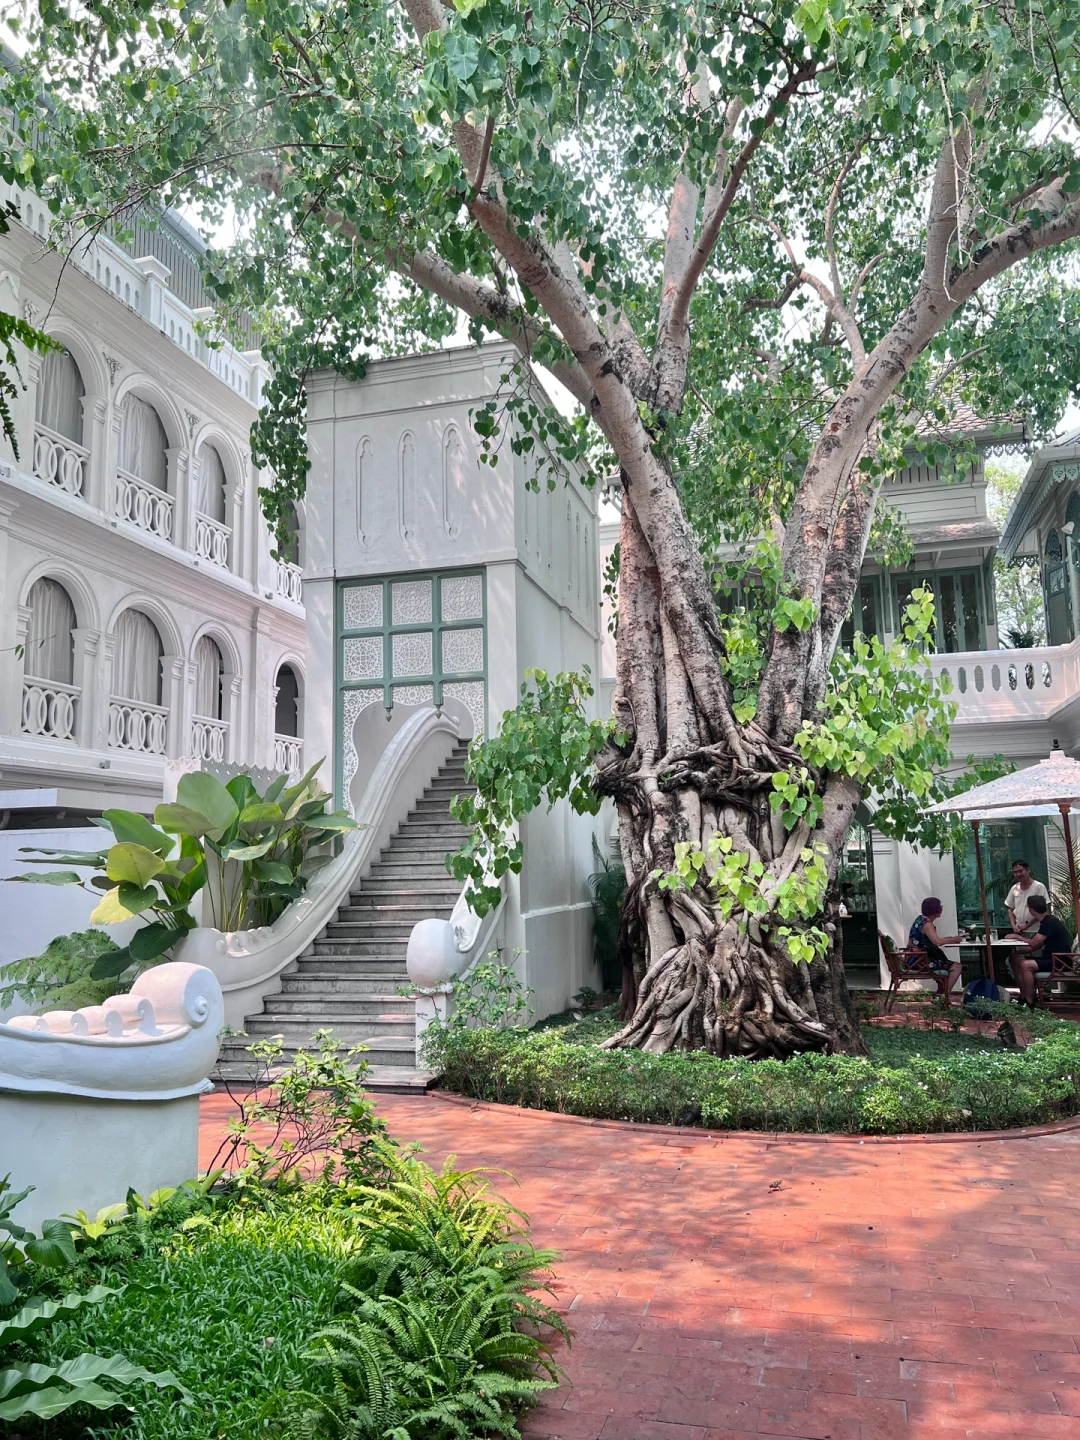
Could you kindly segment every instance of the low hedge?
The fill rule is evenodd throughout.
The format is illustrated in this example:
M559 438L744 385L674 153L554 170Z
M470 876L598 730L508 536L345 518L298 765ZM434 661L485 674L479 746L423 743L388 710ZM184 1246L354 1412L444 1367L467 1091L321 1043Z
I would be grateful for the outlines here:
M588 1117L747 1130L865 1134L994 1130L1048 1122L1080 1113L1080 1026L1041 1014L1024 1015L1023 1024L1037 1037L1025 1048L960 1048L946 1059L911 1056L902 1068L863 1058L804 1054L785 1061L722 1059L699 1051L656 1056L636 1050L602 1050L593 1038L583 1044L567 1028L530 1031L515 1029L445 1029L435 1041L431 1058L442 1072L442 1087L473 1098ZM993 1006L999 1017L1016 1019L1015 1009Z

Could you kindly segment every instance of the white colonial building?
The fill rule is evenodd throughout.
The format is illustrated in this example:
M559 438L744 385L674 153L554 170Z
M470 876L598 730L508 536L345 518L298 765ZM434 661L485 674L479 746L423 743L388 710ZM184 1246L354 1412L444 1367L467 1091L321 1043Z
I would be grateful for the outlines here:
M248 435L259 404L263 367L258 351L209 343L196 326L213 317L198 273L199 237L176 217L151 230L141 227L128 250L102 237L64 261L41 243L47 215L23 196L23 221L0 239L0 305L39 326L64 348L21 361L25 388L15 409L18 455L8 449L0 466L0 613L0 789L62 791L71 807L104 793L156 803L167 757L186 756L270 767L285 748L292 768L298 751L305 643L299 565L275 561L260 509Z
M126 249L104 236L64 260L44 244L49 215L32 195L2 190L0 200L17 199L23 219L0 238L0 308L28 319L63 348L19 357L23 390L13 408L18 448L0 453L0 833L73 827L112 804L150 812L162 797L166 763L180 757L295 771L302 763L305 639L298 555L277 562L257 498L260 476L251 461L249 434L265 373L257 347L242 351L199 330L214 315L198 271L202 241L180 218L169 217L155 230L141 226ZM75 891L45 907L26 904L37 892L4 886L4 913L22 917L0 948L0 960L28 953L27 946L62 932ZM6 874L17 835L0 843Z

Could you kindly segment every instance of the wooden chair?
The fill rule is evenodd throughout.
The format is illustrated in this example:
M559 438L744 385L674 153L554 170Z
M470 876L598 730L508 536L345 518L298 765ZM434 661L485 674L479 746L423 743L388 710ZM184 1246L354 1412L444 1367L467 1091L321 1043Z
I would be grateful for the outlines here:
M1071 985L1080 986L1080 953L1054 953L1051 957L1051 968L1049 973L1037 974L1035 981L1036 1004L1050 1006L1054 1000L1048 993L1053 986L1061 986L1061 991L1056 998L1059 1002L1067 1002L1068 998L1065 987Z
M890 1013L903 981L929 979L935 982L938 994L948 995L948 974L935 973L931 968L929 957L924 951L912 946L897 950L891 938L879 930L879 939L884 957L890 973L890 986L883 1008L883 1014Z

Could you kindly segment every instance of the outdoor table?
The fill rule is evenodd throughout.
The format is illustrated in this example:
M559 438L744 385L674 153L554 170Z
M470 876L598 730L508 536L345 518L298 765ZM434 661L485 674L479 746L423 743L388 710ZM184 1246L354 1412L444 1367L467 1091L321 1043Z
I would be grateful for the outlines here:
M942 947L947 951L956 950L962 966L962 983L966 986L972 979L986 976L986 942L984 937L970 939L958 945ZM991 947L996 953L998 959L1006 960L1013 951L1025 947L1026 942L1022 940L1000 938L991 940ZM964 974L964 959L978 962L977 972L970 974ZM1010 968L1008 981L998 977L997 984L1007 986L1015 986L1015 979Z

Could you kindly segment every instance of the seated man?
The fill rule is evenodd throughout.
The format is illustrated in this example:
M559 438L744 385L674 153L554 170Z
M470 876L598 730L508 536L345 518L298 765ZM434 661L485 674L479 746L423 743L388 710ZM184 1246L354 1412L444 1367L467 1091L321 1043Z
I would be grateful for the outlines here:
M1031 894L1027 900L1027 906L1032 918L1038 921L1038 930L1032 938L1014 932L1009 938L1025 940L1025 948L1015 950L1010 962L1021 996L1021 1002L1034 1009L1036 976L1047 976L1052 970L1052 957L1057 954L1069 955L1073 948L1068 934L1061 922L1049 913L1046 898Z
M937 897L927 897L922 903L920 914L910 927L909 936L909 946L923 951L928 958L931 971L936 975L947 973L948 978L944 996L945 1004L951 1004L951 992L960 978L961 968L959 961L951 962L941 947L948 944L958 944L963 942L964 936L940 937L936 929L936 922L943 912L942 902Z

